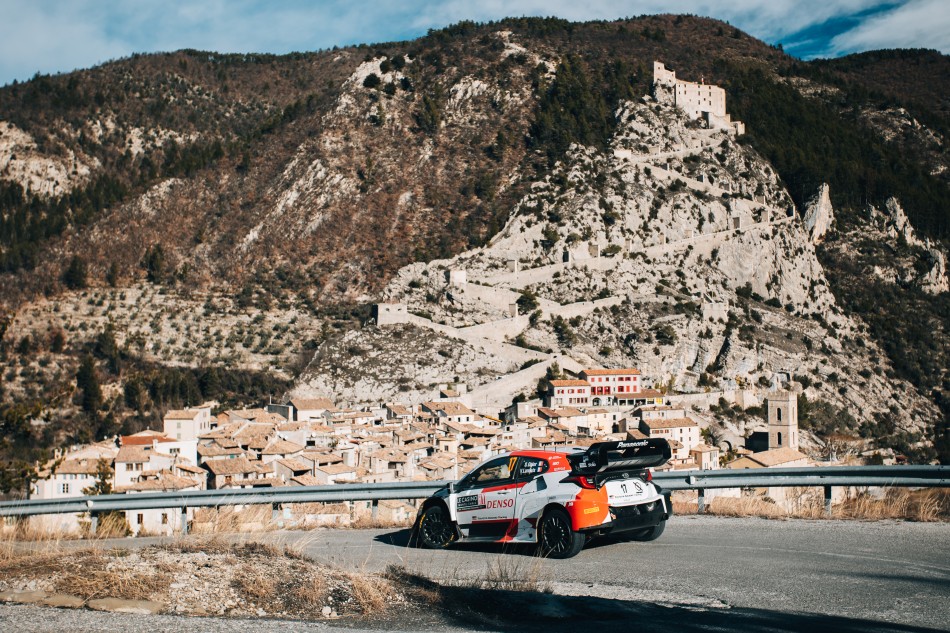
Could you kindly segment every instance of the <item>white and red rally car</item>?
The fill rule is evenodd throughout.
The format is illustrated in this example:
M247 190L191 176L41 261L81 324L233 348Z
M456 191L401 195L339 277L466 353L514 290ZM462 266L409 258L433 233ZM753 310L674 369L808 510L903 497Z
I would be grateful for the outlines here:
M554 558L566 558L576 555L591 536L626 532L635 540L654 540L664 531L665 523L672 511L669 495L652 482L651 468L669 461L671 451L666 439L651 439L596 443L586 450L576 449L572 452L521 450L489 459L457 482L449 484L424 502L414 525L414 536L419 547L444 548L458 541L473 541L511 543L537 543L541 554Z

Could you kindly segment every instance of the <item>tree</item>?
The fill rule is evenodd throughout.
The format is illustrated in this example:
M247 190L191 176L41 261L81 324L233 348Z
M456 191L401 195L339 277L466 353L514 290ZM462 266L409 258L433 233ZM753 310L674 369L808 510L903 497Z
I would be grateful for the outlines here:
M86 265L83 259L78 256L73 256L62 275L62 280L66 287L72 290L84 289L87 285L87 274Z
M126 381L124 388L124 400L127 407L136 411L141 414L144 410L147 403L147 390L141 377L136 376Z
M102 393L96 373L95 363L92 355L86 354L82 360L76 376L77 388L81 393L81 407L86 413L93 414L97 412L101 405L102 401Z
M113 490L112 482L113 474L113 470L108 461L101 457L97 462L95 477L95 482L89 487L82 489L83 494L89 496L104 495L111 494Z
M66 341L64 333L62 329L56 329L52 335L50 342L50 351L54 353L62 353L65 346Z
M415 120L420 130L430 134L436 132L439 128L441 117L441 101L438 95L432 97L425 95L422 100L421 108L415 114Z
M166 274L166 260L164 250L160 244L156 244L148 250L142 262L142 266L146 272L148 281L155 283L160 283L164 278Z
M380 85L381 81L380 77L374 73L369 73L366 77L363 82L363 86L370 89L378 87Z
M117 263L113 261L107 271L106 276L106 282L112 287L116 287L119 279L119 268Z
M701 430L701 435L707 444L711 446L717 446L722 440L725 432L721 426L714 426L712 424Z
M94 347L94 352L97 357L106 360L108 364L110 372L117 375L121 370L121 354L114 333L113 326L110 324L97 336Z
M539 304L537 297L534 292L526 288L516 302L519 309L522 314L530 313L538 308Z

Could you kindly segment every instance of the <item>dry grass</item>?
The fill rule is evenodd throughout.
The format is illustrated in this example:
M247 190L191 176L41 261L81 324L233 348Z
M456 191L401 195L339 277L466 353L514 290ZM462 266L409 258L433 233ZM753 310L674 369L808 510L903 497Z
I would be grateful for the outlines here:
M155 567L148 571L136 571L120 568L112 568L109 558L101 550L87 550L72 556L59 556L63 563L53 586L57 592L75 595L87 600L108 597L136 600L145 600L166 589L171 581L170 574L161 568Z
M275 521L273 517L273 511L269 505L257 505L244 507L239 509L233 506L226 506L211 508L201 508L196 511L191 526L191 532L198 534L222 534L272 531L279 529L279 520Z
M347 576L350 583L352 594L363 614L375 614L383 612L387 605L387 596L392 594L393 587L389 581L384 578L363 573L352 573Z
M550 588L547 583L544 565L544 558L502 555L493 558L488 563L485 575L472 581L472 586L484 589L497 590L539 592L550 593Z
M277 584L270 574L254 565L245 563L240 566L231 585L240 592L245 599L256 603L273 601L277 595Z
M885 519L904 519L914 521L929 522L950 521L950 489L934 489L910 491L905 489L888 489L883 498L874 498L867 494L861 494L845 501L834 509L836 518Z
M826 513L822 488L812 487L791 488L785 490L785 498L779 502L763 494L755 494L738 497L717 497L706 503L705 513L720 516L774 518L878 520L888 519L927 522L950 521L950 490L944 489L911 490L904 488L889 488L878 494L873 494L866 490L851 489L848 497L833 504L830 518ZM673 497L674 514L697 514L696 493L676 492Z
M318 618L344 616L378 616L405 602L404 594L388 579L374 574L344 571L306 558L298 549L260 542L240 542L221 535L176 540L169 544L130 550L95 547L79 549L63 542L50 548L48 542L32 542L23 547L5 549L6 556L0 559L0 589L21 589L28 585L47 591L75 595L85 600L104 597L153 600L174 606L179 612L199 614L216 613L223 615Z

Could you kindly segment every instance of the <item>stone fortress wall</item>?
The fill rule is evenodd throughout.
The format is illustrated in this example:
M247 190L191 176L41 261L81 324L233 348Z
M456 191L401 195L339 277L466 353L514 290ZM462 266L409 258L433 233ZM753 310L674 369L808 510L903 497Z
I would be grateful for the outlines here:
M717 86L685 81L676 78L675 71L666 69L663 63L654 60L654 95L657 101L671 103L683 111L693 119L703 119L709 128L726 128L737 134L744 134L744 124L732 121L726 110L725 90Z

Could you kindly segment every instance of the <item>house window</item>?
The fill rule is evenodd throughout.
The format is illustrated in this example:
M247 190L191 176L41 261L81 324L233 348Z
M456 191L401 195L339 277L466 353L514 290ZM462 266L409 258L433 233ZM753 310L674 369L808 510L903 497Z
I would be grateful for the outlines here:
M777 410L777 421L781 422L782 420L782 410L783 409L779 408Z
M68 483L64 483L60 485L60 490L61 494L69 494L70 490L70 486Z
M132 463L126 463L125 466L125 470L127 471L131 471L134 469Z
M166 513L162 513L161 518L161 524L163 525L167 525L168 523L168 514Z
M780 432L778 432L777 437L778 443L778 447L781 447L782 445L782 433Z
M144 515L140 513L141 514L137 514L137 525L141 525L140 526L144 524Z

